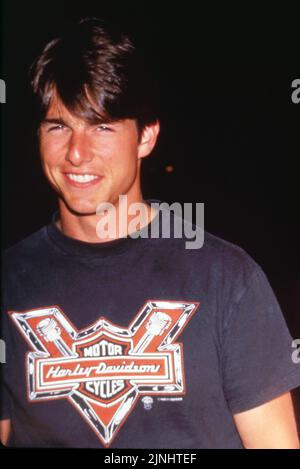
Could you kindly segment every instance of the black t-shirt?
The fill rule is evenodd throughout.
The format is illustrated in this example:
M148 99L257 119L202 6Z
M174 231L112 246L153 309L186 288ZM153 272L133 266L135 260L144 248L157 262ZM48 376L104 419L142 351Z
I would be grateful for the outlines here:
M242 444L234 424L233 415L260 405L300 385L300 365L292 362L292 341L276 299L262 270L244 250L207 232L202 249L185 249L185 240L172 236L168 238L124 238L109 242L92 244L70 238L61 233L54 221L5 252L3 272L2 336L6 342L6 362L3 366L2 418L10 418L13 424L9 446L58 447L164 448L241 448ZM159 214L151 223L159 223Z

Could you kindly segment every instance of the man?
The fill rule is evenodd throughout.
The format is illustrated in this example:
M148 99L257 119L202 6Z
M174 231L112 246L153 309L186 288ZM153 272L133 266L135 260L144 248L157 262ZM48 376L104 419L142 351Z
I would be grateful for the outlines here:
M299 448L299 443L291 399L289 391L300 384L300 367L292 361L291 339L274 295L262 270L242 249L207 233L202 249L186 249L184 237L176 237L173 230L166 239L161 232L161 213L142 197L140 182L141 161L154 149L159 131L159 126L147 74L131 40L125 35L106 30L98 20L85 20L48 44L34 65L32 84L41 112L39 135L41 160L46 177L58 195L59 210L48 225L8 250L4 262L2 333L7 345L7 362L3 367L2 404L2 442L10 446L54 447L175 448ZM133 228L133 211L123 211L121 200L125 200L129 208L138 203L143 215L138 226ZM111 212L115 230L103 229ZM159 229L159 236L148 236L154 227Z

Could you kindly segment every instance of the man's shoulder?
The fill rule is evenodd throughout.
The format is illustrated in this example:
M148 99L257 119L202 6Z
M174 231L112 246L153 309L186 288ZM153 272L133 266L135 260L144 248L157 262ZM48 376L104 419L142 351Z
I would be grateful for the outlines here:
M39 258L44 250L47 237L47 230L46 225L42 227L3 251L3 260L4 266L11 264L19 263L21 260L28 259Z
M183 235L181 239L176 240L174 236L173 240L172 240L182 253L195 260L197 262L203 261L203 259L210 264L220 267L221 265L225 268L237 268L242 267L248 269L251 271L258 267L257 263L243 247L198 226L191 222L175 216L178 226L181 222ZM201 240L201 244L194 242L197 237ZM197 233L193 240L191 237L192 233ZM192 239L192 242L188 242Z
M160 247L161 258L165 259L179 269L182 275L192 275L194 279L209 279L209 285L218 285L225 289L229 290L235 286L241 290L247 285L251 284L252 278L261 272L262 268L245 248L214 233L196 225L190 221L179 219L178 225L183 220L183 232L188 234L178 238L173 236L168 240L161 240ZM194 230L198 230L198 236L202 238L203 244L198 248L193 248L193 242L188 249L187 241L191 234Z
M246 250L241 246L218 235L209 231L205 230L204 235L204 247L206 247L209 254L215 255L221 257L225 260L232 260L237 262L253 260Z
M217 268L222 270L224 274L236 272L250 277L253 272L262 269L259 265L243 247L220 237L205 230L205 236L204 245L206 248L207 254L206 254L209 259L216 264Z

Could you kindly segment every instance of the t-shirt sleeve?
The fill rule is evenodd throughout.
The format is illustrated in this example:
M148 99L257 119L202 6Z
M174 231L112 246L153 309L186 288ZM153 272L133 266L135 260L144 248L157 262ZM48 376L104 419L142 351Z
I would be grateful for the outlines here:
M300 385L300 364L293 361L293 355L292 338L289 332L279 305L265 274L256 263L234 305L223 329L223 378L225 395L229 406L233 414L248 410L263 404Z
M13 350L7 315L3 312L5 308L3 304L3 310L0 315L0 326L1 348L0 381L0 420L3 420L11 418L11 395L9 391L9 386L11 369L10 369L14 361ZM4 296L2 291L2 297Z
M0 394L0 420L10 419L11 417L11 410L10 406L11 404L10 400L10 396L5 384L1 378L1 380L0 387L1 385Z
M11 410L10 406L11 404L10 395L7 386L9 371L8 367L9 363L9 359L8 358L10 354L7 349L8 341L8 336L6 331L7 329L4 325L5 321L3 319L3 315L1 315L1 324L0 328L1 336L1 348L0 353L1 353L0 376L0 420L8 419L10 418Z

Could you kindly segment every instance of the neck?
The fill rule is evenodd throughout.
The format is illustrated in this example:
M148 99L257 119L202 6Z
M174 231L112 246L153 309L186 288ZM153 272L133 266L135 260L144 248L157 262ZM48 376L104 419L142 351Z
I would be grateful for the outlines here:
M151 222L156 214L156 211L144 201L142 197L134 202L139 204L136 211L133 211L133 214L129 213L129 204L120 200L112 206L113 208L98 214L81 215L71 211L61 199L59 202L59 208L60 216L56 224L59 229L67 236L76 239L87 242L94 243L106 242L123 237L128 236L132 233L140 230Z

